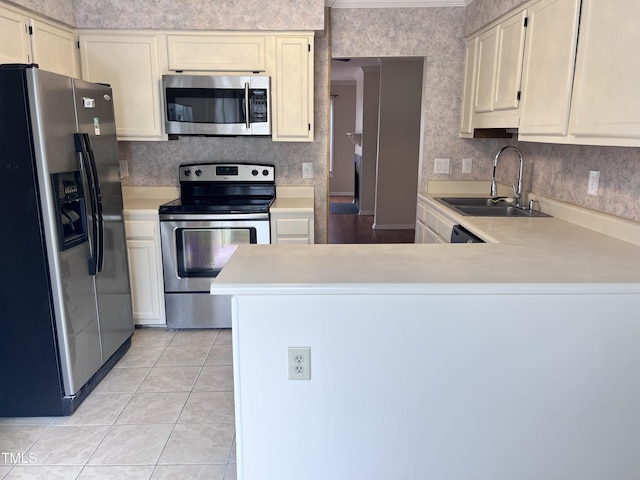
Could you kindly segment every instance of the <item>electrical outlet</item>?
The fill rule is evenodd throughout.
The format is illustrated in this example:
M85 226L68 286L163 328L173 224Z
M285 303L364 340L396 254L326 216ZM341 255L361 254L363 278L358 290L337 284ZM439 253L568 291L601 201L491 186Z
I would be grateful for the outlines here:
M289 380L310 380L310 347L288 347L288 376Z
M311 162L303 162L302 165L302 172L303 178L307 179L311 179L314 177L313 170L313 163Z
M462 173L471 173L472 171L472 159L470 158L463 158L462 161Z
M434 171L435 174L449 174L450 172L449 167L450 169L450 159L446 158L436 158L435 160Z
M599 175L599 171L590 171L589 174L588 189L587 191L588 195L596 196L598 195Z

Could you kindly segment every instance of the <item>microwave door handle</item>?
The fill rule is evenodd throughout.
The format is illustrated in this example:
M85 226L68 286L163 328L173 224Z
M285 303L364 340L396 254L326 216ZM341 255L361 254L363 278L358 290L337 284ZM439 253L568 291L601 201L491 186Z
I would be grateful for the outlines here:
M245 105L246 113L245 111L246 128L249 129L250 127L250 118L249 97L249 82L245 82Z

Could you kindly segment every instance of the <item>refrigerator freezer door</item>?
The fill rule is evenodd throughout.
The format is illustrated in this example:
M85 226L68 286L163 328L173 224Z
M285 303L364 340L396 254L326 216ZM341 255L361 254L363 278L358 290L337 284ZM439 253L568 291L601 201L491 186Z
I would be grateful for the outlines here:
M99 321L104 363L111 356L134 332L124 226L122 193L119 169L119 160L111 88L74 79L75 98L79 134L88 134L95 161L100 187L103 224L103 255L102 270L95 275Z
M76 128L72 83L69 78L32 68L27 70L26 75L29 94L28 98L31 115L35 167L37 172L42 214L43 230L45 236L55 316L56 330L65 395L73 396L102 365L102 358L93 280L88 271L89 244L85 242L62 252L57 232L57 215L51 174L80 170L80 166L74 149L73 134Z

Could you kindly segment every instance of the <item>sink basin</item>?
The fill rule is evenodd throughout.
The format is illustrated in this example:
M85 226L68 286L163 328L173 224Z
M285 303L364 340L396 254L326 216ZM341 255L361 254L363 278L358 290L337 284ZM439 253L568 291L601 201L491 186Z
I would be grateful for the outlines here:
M489 206L500 205L501 202L493 203L492 197L437 197L434 199L449 206Z
M532 211L516 207L509 203L503 201L493 202L493 197L436 197L435 199L461 214L468 216L497 217L548 217L550 216L536 210Z
M458 206L452 206L453 209L464 215L473 216L504 217L548 217L548 215L538 211L532 211L526 210L512 206L499 205L497 206L476 206L460 205Z

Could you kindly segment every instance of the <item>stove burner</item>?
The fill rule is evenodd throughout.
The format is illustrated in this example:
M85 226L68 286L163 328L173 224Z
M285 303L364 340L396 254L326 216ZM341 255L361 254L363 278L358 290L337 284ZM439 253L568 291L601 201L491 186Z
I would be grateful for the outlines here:
M190 164L180 166L180 183L181 197L177 199L160 206L159 214L223 214L236 215L261 213L268 214L270 207L275 199L274 167L266 165L244 164ZM195 176L190 173L196 172Z

